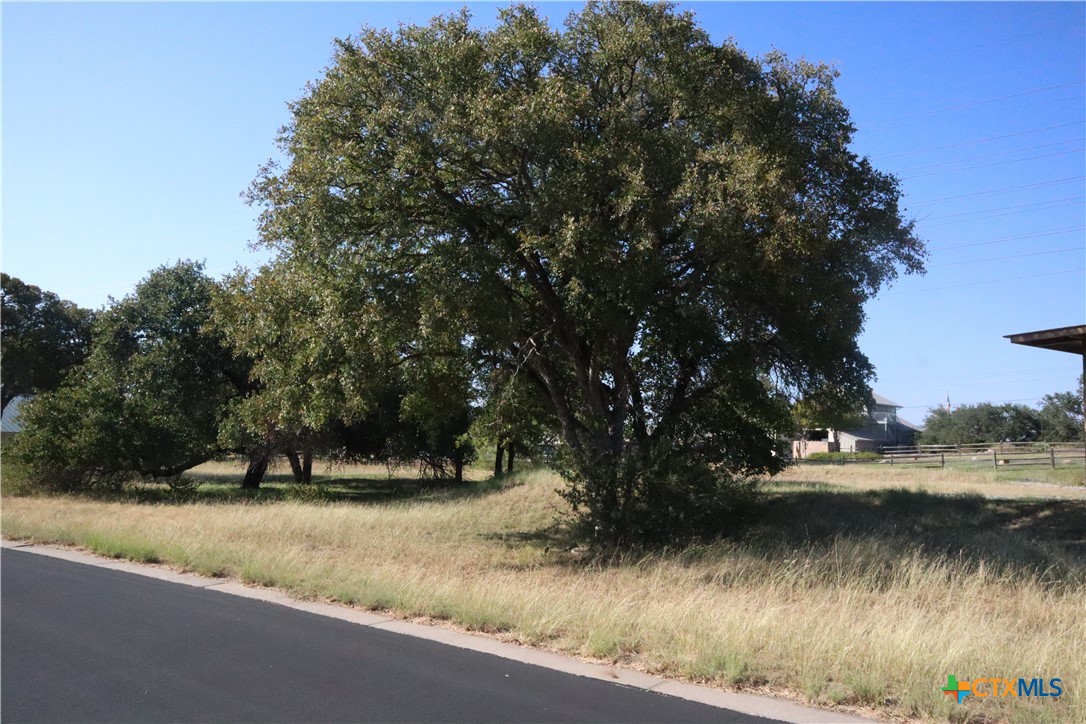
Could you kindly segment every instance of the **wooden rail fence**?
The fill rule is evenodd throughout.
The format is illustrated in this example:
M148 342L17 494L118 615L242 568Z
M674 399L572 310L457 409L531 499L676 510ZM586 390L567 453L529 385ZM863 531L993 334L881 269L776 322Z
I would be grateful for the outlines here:
M945 466L947 458L968 458L974 462L983 463L990 460L992 467L1022 465L1047 465L1055 468L1061 465L1080 463L1086 464L1086 447L1081 443L1003 443L956 445L891 446L883 449L883 458L888 459L891 465L939 462L940 466Z

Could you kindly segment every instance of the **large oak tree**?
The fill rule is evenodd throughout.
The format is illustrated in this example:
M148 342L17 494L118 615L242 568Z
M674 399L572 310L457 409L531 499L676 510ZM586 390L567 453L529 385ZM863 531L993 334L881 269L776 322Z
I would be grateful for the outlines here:
M753 59L729 42L714 43L692 18L666 4L592 3L555 31L529 7L507 8L493 29L472 28L466 13L392 31L368 29L339 42L328 72L292 105L293 119L279 137L287 165L265 167L251 189L251 200L262 207L261 239L289 259L324 268L353 289L359 303L343 315L352 330L388 330L400 339L381 348L413 360L462 355L478 368L502 368L528 381L559 422L570 485L565 493L585 528L601 543L685 534L727 520L729 489L744 475L779 469L778 438L791 431L790 402L821 389L841 389L860 397L874 370L855 342L864 324L863 304L902 269L920 271L925 251L899 209L899 184L849 149L854 129L834 89L834 70L775 54Z

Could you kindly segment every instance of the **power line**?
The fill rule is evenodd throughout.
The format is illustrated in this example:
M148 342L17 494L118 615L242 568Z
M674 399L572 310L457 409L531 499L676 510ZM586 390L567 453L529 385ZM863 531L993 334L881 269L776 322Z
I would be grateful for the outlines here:
M1026 147L989 154L919 166L900 169L899 172L908 172L935 168L984 159L1010 155L1023 152L1055 147L1071 143L1077 143L1086 140L1086 137L1078 137L1057 142Z
M1068 87L1082 85L1086 81L1081 80L1032 89L1009 95L984 99L956 106L945 107L914 114L907 115L879 121L871 122L865 125L870 126L881 125L948 112L967 109L982 105L1028 96Z
M910 378L919 386L927 386L931 384L944 384L948 383L955 384L954 380L959 379L972 381L976 379L999 378L1027 373L1031 374L1038 373L1048 373L1067 370L1065 365L1053 365L1039 368L1016 368L1011 370L970 373L966 375L947 375L939 374L920 377L910 374ZM1022 380L1001 380L991 379L988 383L1013 382ZM915 382L919 379L929 382Z
M936 224L925 224L925 229L929 229L966 222L969 222L1020 214L1065 207L1079 205L1079 201L1073 201L1069 202L1057 203L1051 202L1045 206L1035 208L991 214L965 219L960 219L953 221L947 221Z
M913 388L930 387L938 385L947 386L951 388L957 388L969 386L986 386L1020 384L1042 382L1047 382L1064 380L1068 377L1065 374L1060 376L1040 378L1028 378L1001 380L996 380L961 382L947 382L943 380L932 383L924 383L897 385L895 387L904 388Z
M1005 404L1017 402L1027 402L1038 401L1044 399L1042 396L1041 398L1023 398L1007 400L988 400L976 402L955 403L954 406L958 407L966 405L993 404ZM936 408L945 409L945 402L941 402L931 405L921 405L903 406L898 409L918 409L923 408L934 409Z
M929 204L993 194L1007 192L1026 190L1062 184L1086 179L1086 176L1077 176L1035 183L1014 187L1008 187L965 194L912 202L916 204Z
M1086 151L1086 148L1078 148L1066 151L1040 155L1005 161L964 167L942 171L936 171L902 178L901 180L908 180L959 172L1005 165L1046 158L1071 154Z
M887 292L886 295L898 295L942 290L983 285L1045 277L1084 272L1086 268L1081 268L1056 272L1037 274L1016 277L965 283L943 286L893 292Z
M1083 125L1086 121L1073 122L1008 134L970 140L952 144L896 153L896 154L874 156L878 159L884 160L936 151L956 148L1031 134L1074 126Z
M994 238L992 239L950 245L929 247L933 251L938 251L970 247L987 245L1009 241L1059 235L1072 232L1086 230L1086 226L1077 226L1043 232Z
M1013 41L1059 31L1063 28L1048 28L1027 33L988 40L984 42L970 45L946 47L942 47L939 51L883 63L866 67L870 69L876 69L907 65L937 57L943 57L998 44L1002 45Z
M1086 247L1071 247L1063 249L1038 252L1000 257L970 260L932 265L928 268L933 268L964 265L968 264L997 261L1043 255L1047 255L1075 251L1085 251Z
M1017 209L1024 209L1051 204L1066 202L1072 202L1086 199L1086 196L1078 196L1030 203L1012 206L1007 206L988 209L950 214L939 216L925 217L923 221L937 220L967 216L971 216L984 213L999 212Z

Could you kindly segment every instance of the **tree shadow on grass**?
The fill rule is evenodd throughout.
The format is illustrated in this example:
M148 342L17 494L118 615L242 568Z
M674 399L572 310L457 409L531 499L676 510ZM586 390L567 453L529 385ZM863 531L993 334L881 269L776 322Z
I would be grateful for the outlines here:
M367 478L351 477L322 477L309 484L296 483L287 476L271 476L257 489L242 489L234 476L186 476L170 483L138 483L130 486L117 496L129 502L153 504L256 504L289 501L320 503L347 503L370 505L403 501L426 502L448 502L493 494L510 487L509 481L493 480L457 482L453 480L398 477Z
M504 531L480 533L479 538L487 541L500 543L508 547L531 546L542 549L546 554L553 550L557 553L572 547L574 541L571 537L568 528L558 523L554 523L543 528L529 531Z
M771 557L804 548L826 549L845 538L932 559L953 560L972 568L983 565L990 570L1041 577L1052 580L1086 582L1086 500L996 500L977 495L948 496L903 489L854 492L826 491L820 490L765 494L752 508L745 526L728 537L739 545Z
M873 585L889 585L901 573L899 565L911 559L930 564L948 563L957 573L980 570L1062 586L1086 586L1086 500L992 500L979 495L948 496L902 489L870 491L808 490L796 492L765 492L731 521L726 534L681 547L570 552L573 541L561 525L538 530L496 533L483 537L509 545L535 546L549 565L620 567L639 564L648 557L702 563L750 554L770 564L770 570L795 565L797 560L811 560L826 568L838 554L854 558L843 563L852 576L862 576Z

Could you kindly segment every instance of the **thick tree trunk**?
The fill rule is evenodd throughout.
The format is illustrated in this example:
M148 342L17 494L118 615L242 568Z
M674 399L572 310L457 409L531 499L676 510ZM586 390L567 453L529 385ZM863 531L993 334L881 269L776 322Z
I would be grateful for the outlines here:
M503 465L504 449L502 444L498 442L496 449L496 453L494 469L494 475L497 476L503 472Z
M264 451L251 454L247 469L241 485L241 489L247 489L254 490L258 489L261 483L269 465L269 454Z
M313 452L312 447L307 447L303 450L302 463L302 472L303 482L308 483L312 482Z
M508 445L507 465L506 472L512 472L514 468L515 445L512 441Z
M284 453L290 464L293 476L296 483L309 484L312 480L312 471L313 453L311 448L304 448L300 457L296 451L288 451Z
M294 479L296 483L304 483L305 481L303 469L301 461L298 455L295 451L287 451L283 453L289 462Z
M454 460L455 470L455 483L463 483L463 475L464 463L463 458L459 457Z

